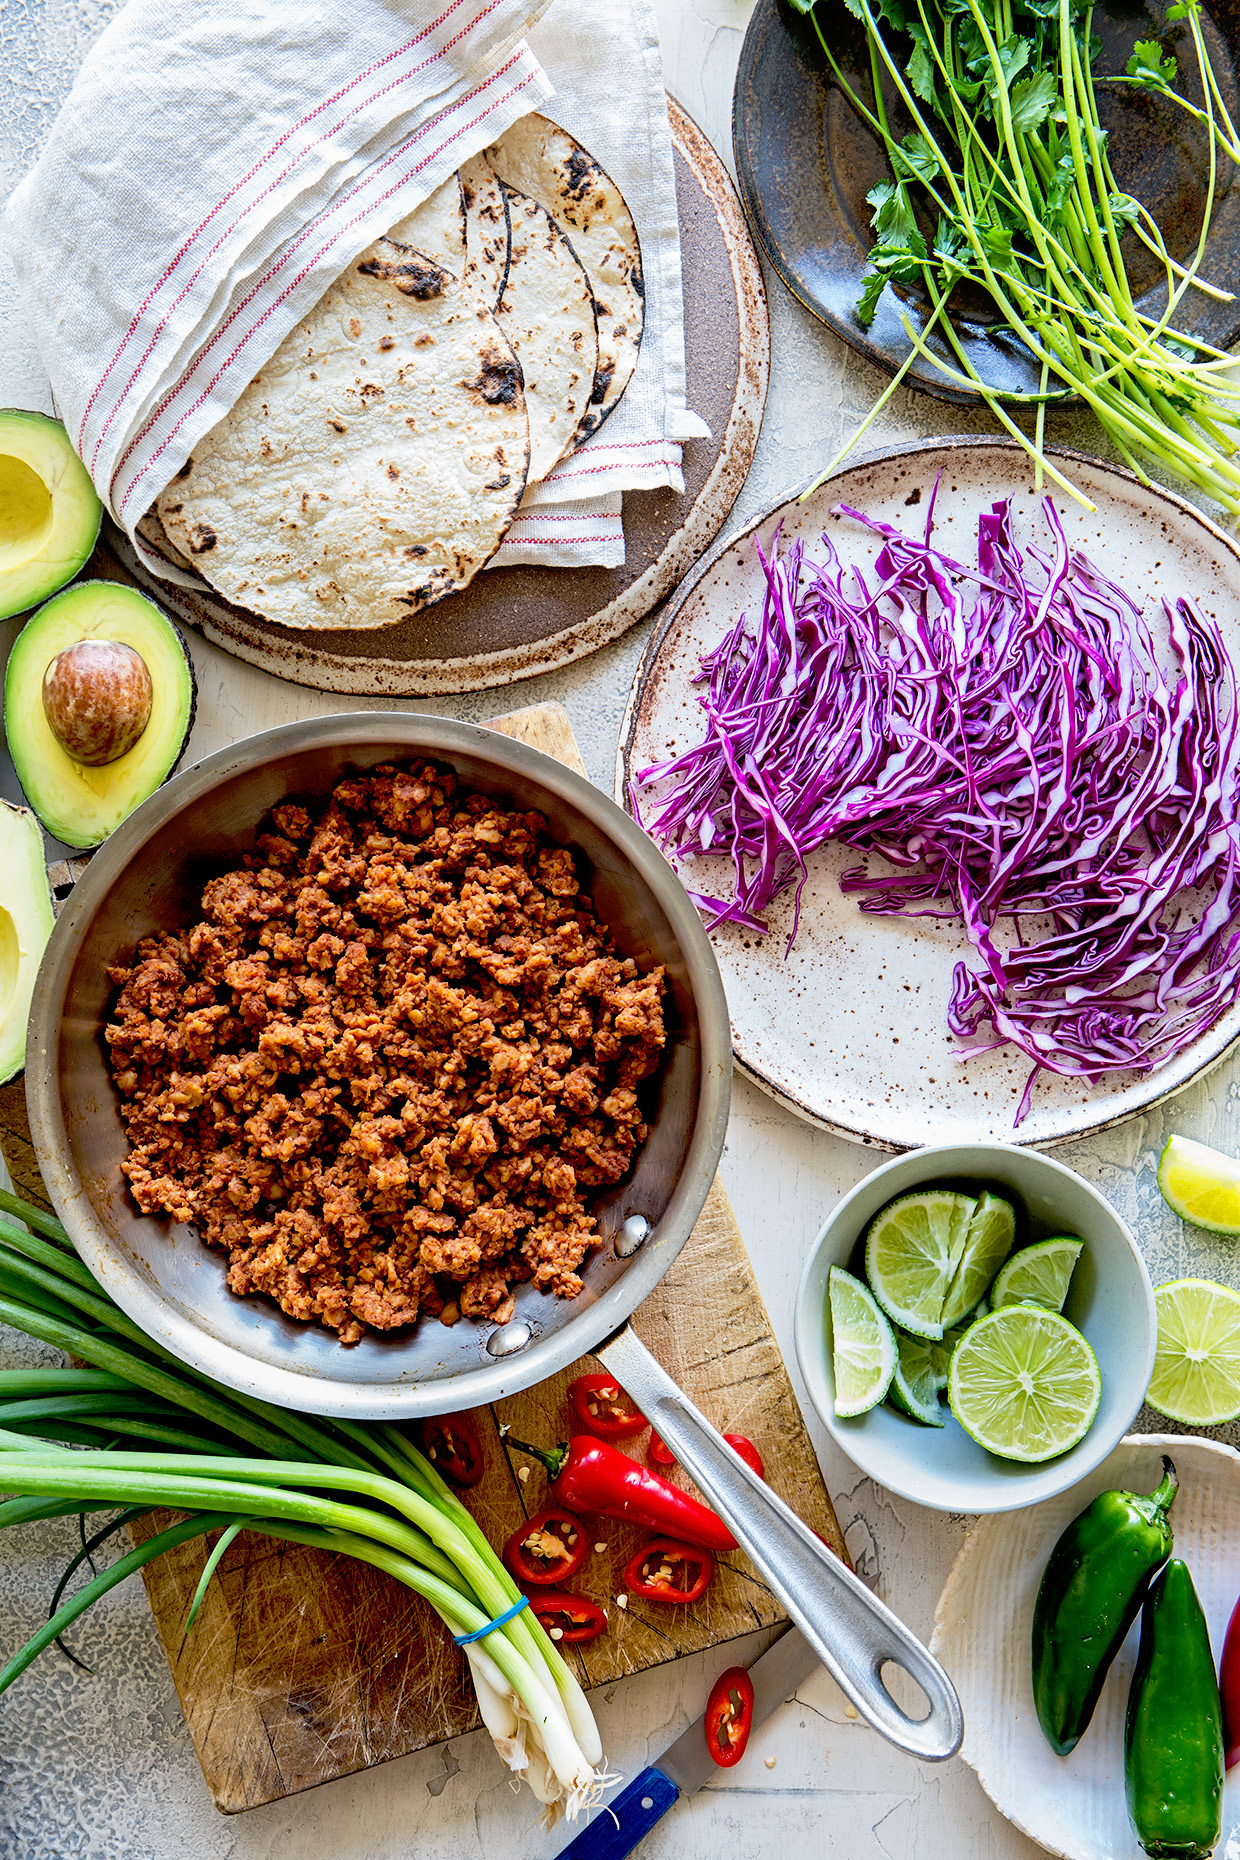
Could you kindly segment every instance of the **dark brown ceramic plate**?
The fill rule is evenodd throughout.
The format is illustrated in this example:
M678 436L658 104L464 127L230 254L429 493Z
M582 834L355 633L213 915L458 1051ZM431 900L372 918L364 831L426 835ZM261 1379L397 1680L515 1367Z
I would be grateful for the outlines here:
M758 0L743 45L734 94L733 133L739 189L751 227L771 264L794 296L856 350L894 373L912 346L898 317L905 306L919 322L922 309L914 297L885 292L868 332L856 321L855 308L873 239L866 193L889 173L881 145L829 75L810 23L782 0ZM1205 139L1188 117L1174 106L1134 88L1099 84L1099 108L1118 182L1152 212L1175 259L1184 262L1198 240L1205 195ZM1179 312L1182 326L1224 349L1240 339L1240 189L1230 170L1222 171L1201 275L1238 298L1224 304L1192 291ZM1139 0L1103 0L1093 14L1093 28L1103 41L1094 76L1123 71L1136 40L1157 36L1187 74L1197 69L1183 23L1166 22L1164 6ZM962 303L954 324L980 377L1001 393L1037 392L1040 369L1025 347L998 325L986 299ZM1211 60L1233 121L1239 102L1240 0L1213 0L1203 20ZM818 0L818 16L847 78L864 100L870 94L864 29L841 0ZM1124 249L1142 309L1157 314L1166 301L1153 258L1129 234ZM911 383L957 404L978 404L979 396L947 381L928 359L918 358L906 377ZM911 129L893 92L887 99L892 127L899 136ZM947 356L946 344L931 337L932 353Z

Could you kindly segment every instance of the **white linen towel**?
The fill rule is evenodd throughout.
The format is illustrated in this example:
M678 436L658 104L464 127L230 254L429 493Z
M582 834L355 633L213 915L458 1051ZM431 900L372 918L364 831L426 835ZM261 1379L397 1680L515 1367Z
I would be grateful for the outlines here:
M685 408L679 249L670 143L651 0L559 0L539 27L548 0L354 0L337 12L303 0L131 0L93 47L36 165L11 198L0 230L34 324L58 412L113 516L128 532L291 329L354 256L527 111L548 104L556 78L523 35L542 31L541 53L563 72L553 113L611 170L637 215L647 282L647 323L638 368L623 401L592 441L533 492L497 562L614 563L624 558L616 492L637 485L680 484L680 437L704 429ZM183 579L133 539L155 572ZM629 74L629 81L598 83L599 70Z

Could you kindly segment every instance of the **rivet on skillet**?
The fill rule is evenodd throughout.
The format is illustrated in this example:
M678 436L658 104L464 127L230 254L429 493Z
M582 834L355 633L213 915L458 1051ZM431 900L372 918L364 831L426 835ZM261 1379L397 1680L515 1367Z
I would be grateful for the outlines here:
M515 1319L506 1324L495 1328L488 1338L485 1346L488 1353L496 1358L517 1353L528 1345L533 1334L529 1323L523 1319Z
M625 1220L616 1236L614 1247L615 1252L619 1258L628 1258L637 1252L644 1243L650 1231L650 1224L642 1214L633 1214Z

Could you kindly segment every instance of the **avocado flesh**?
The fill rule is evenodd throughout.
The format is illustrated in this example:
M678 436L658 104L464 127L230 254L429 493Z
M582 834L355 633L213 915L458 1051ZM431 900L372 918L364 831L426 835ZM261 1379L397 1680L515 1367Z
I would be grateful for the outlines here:
M5 409L0 412L0 620L47 599L78 573L95 547L103 509L85 467L74 452L63 424L42 414Z
M33 989L42 954L55 922L48 882L42 832L33 813L0 800L0 1085L9 1082L24 1066L26 1032Z
M67 845L83 849L97 846L169 776L181 756L193 722L194 676L180 633L155 605L135 589L117 582L91 581L76 584L47 602L25 625L13 647L5 678L4 713L9 750L25 795L48 831ZM127 753L109 764L91 767L73 760L53 734L43 712L42 689L45 670L63 649L83 639L116 640L133 648L145 660L152 682L152 710L146 729Z

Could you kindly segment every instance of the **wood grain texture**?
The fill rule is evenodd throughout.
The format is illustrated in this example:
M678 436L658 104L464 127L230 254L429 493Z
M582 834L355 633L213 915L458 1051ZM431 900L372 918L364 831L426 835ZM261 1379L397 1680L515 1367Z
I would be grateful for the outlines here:
M466 1662L432 1609L393 1580L355 1561L242 1533L224 1556L190 1634L183 1625L210 1546L205 1538L185 1545L143 1570L148 1596L209 1790L225 1813L257 1806L465 1732L479 1723ZM844 1557L844 1544L726 1194L716 1180L693 1233L667 1275L631 1321L644 1342L720 1430L749 1434L763 1455L770 1484ZM600 1685L780 1621L784 1610L742 1552L721 1557L708 1594L692 1609L668 1609L634 1599L621 1607L624 1566L649 1535L633 1527L598 1520L594 1551L573 1586L607 1609L611 1631L599 1641L569 1652L586 1686ZM568 1432L567 1383L601 1364L586 1357L549 1381L472 1416L486 1455L486 1475L469 1496L470 1507L496 1546L547 1500L543 1471L501 1443L501 1424L516 1437L550 1445ZM566 714L560 705L544 705L493 720L491 726L583 769ZM172 1515L163 1512L138 1522L133 1534L141 1542ZM625 1445L642 1459L648 1435L639 1435Z

